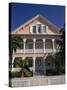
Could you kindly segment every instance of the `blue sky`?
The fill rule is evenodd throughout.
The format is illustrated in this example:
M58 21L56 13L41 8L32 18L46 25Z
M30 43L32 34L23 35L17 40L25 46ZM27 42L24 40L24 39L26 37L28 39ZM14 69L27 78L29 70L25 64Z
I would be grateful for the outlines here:
M32 4L28 4L18 3L11 3L11 30L15 30L15 29L24 23L38 14L42 15L43 16L53 23L54 24L60 28L62 28L64 24L65 20L65 7L64 6L60 6L48 5Z

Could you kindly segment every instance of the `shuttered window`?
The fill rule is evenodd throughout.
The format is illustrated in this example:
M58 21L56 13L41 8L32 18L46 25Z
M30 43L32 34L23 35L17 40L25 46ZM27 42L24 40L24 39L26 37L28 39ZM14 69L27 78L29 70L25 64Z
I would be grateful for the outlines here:
M36 26L33 26L33 33L36 33Z
M37 24L38 29L38 33L41 33L42 27L42 25L41 24Z
M43 32L46 33L46 27L47 26L43 25Z

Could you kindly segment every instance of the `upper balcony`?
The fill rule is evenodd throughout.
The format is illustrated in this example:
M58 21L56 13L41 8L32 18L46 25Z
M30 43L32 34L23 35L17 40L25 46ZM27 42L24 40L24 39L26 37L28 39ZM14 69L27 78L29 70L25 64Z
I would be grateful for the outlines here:
M39 53L37 54L44 53L49 53L58 52L60 50L56 49L44 49L46 50L42 49L35 49L35 52L34 51L34 49L25 49L25 51L26 55L27 53L37 53L35 54ZM19 53L23 54L24 53L24 49L17 49L16 51L17 55Z
M56 43L55 39L45 39L47 40L43 39L32 39L34 40L30 39L27 39L26 41L26 38L21 46L22 49L19 48L18 50L17 48L15 53L23 53L21 54L26 53L52 53L60 51L59 50L58 45Z

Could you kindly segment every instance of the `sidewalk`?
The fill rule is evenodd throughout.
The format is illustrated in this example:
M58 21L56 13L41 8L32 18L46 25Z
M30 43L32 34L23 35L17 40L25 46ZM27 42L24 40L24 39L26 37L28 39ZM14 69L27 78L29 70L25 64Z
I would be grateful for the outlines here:
M65 82L65 76L63 75L59 75L61 76L37 76L25 78L14 78L11 80L12 84L12 87L23 87L30 86L34 86L47 85L51 85L60 84L64 84Z

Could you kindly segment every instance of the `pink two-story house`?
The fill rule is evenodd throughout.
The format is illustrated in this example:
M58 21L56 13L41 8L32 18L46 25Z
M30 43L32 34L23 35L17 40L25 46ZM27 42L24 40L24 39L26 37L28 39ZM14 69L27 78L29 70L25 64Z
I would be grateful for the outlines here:
M44 17L40 15L38 15L36 16L19 27L10 34L12 35L16 35L22 37L22 40L23 44L21 48L17 48L16 50L17 51L13 53L13 60L12 60L14 64L14 62L15 58L19 58L21 57L23 59L27 58L27 61L28 59L30 69L32 69L34 74L38 74L42 73L40 74L45 74L45 69L46 71L45 66L45 61L48 55L53 54L59 51L59 48L56 42L56 40L59 40L61 36L61 34L59 32L60 29L55 25L49 21Z

